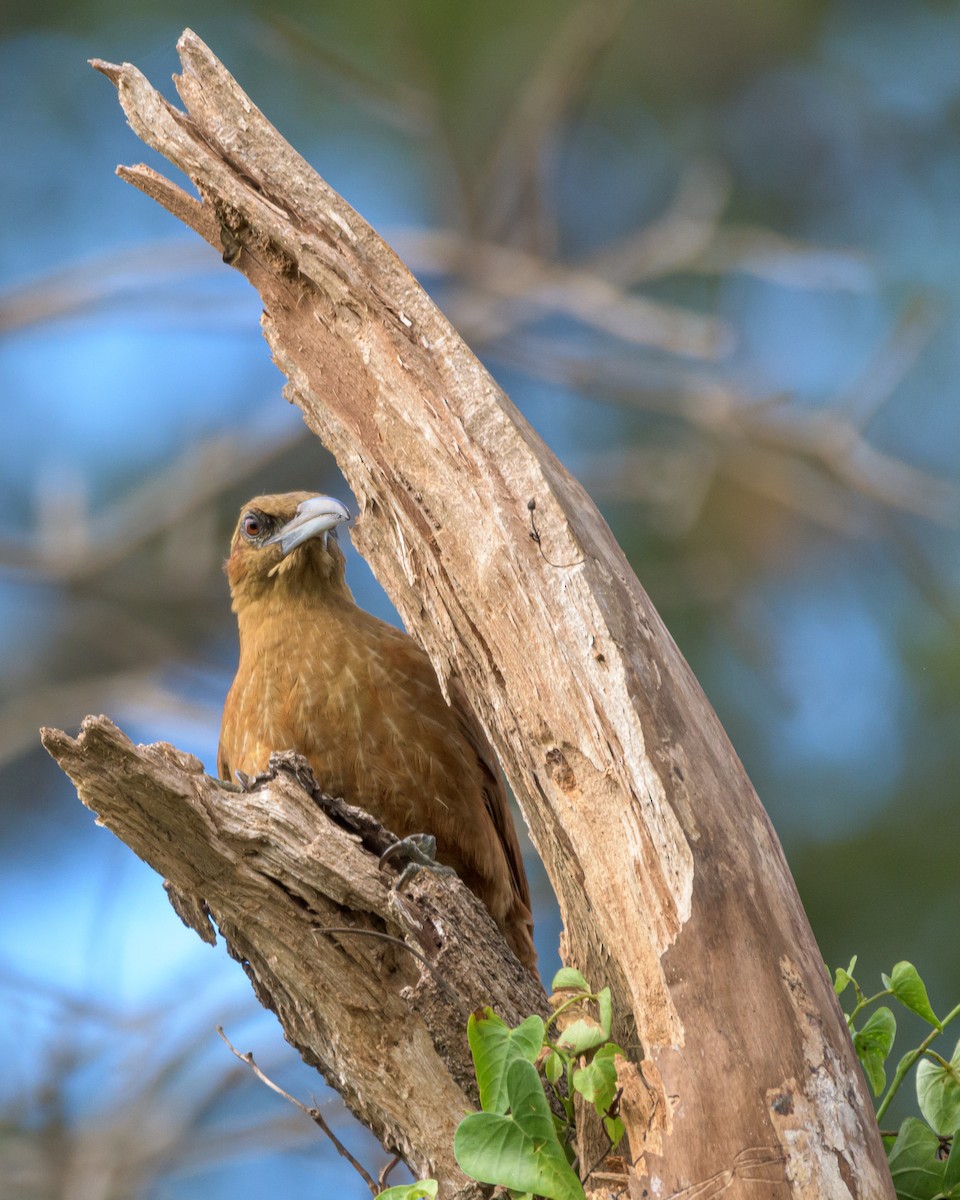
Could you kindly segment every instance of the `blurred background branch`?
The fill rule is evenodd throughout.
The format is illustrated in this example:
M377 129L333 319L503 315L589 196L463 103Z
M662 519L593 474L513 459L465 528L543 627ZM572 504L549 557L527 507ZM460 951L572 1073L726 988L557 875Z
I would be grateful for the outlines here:
M58 1L4 16L0 32L8 218L0 229L0 362L4 416L0 565L0 741L4 979L12 1060L30 1059L5 1092L4 1141L23 1173L0 1179L0 1195L203 1197L315 1190L318 1173L351 1189L306 1127L311 1153L276 1129L284 1153L233 1165L222 1132L267 1119L228 1088L194 1090L189 1055L234 1069L212 1031L226 1010L214 1002L195 1030L177 1030L175 1015L200 974L232 1004L244 987L221 952L195 951L169 914L157 880L116 856L36 747L38 724L72 725L101 708L146 740L170 739L213 765L219 714L236 655L221 563L238 505L253 492L309 487L345 495L328 459L286 404L257 329L257 302L235 275L112 178L113 166L142 152L115 116L113 91L84 66L88 56L135 61L162 77L183 24L192 23L290 139L395 246L529 418L597 499L717 709L777 825L826 958L882 968L911 950L931 987L958 991L960 965L942 953L960 897L957 871L960 674L957 540L960 344L955 195L960 166L955 6L747 0L540 0L467 6L424 0L264 5L106 3L83 13ZM554 963L557 923L540 876L535 878L543 971ZM362 603L389 618L392 612L362 562L350 555L350 582ZM294 1095L314 1086L288 1062ZM241 1134L251 1153L273 1143ZM147 944L128 933L133 910Z
M91 1001L43 982L6 973L0 974L0 993L6 1002L39 1007L49 1031L41 1058L7 1081L17 1087L0 1112L0 1134L4 1163L2 1194L29 1200L116 1200L151 1193L160 1178L187 1181L239 1156L248 1159L312 1149L317 1141L311 1122L280 1103L268 1103L255 1079L210 1041L210 1029L221 1019L248 1029L261 1026L252 1000L244 1005L210 994L200 979L192 979L194 1005L145 1009L132 1017L121 1008ZM272 1036L268 1069L290 1076L288 1057L278 1036ZM326 1117L343 1125L346 1113L331 1100ZM386 1157L368 1145L376 1161ZM80 1112L76 1101L80 1095L87 1097Z

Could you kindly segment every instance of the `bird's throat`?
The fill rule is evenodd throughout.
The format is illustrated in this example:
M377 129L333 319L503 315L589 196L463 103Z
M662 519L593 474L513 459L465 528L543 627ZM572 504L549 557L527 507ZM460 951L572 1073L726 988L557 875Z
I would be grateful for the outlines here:
M275 613L288 612L291 606L333 605L352 604L353 599L345 582L343 554L333 544L328 548L317 542L301 545L282 558L261 551L252 553L239 547L227 562L227 573L231 589L232 607L240 620L250 609L258 610L260 619L268 618Z

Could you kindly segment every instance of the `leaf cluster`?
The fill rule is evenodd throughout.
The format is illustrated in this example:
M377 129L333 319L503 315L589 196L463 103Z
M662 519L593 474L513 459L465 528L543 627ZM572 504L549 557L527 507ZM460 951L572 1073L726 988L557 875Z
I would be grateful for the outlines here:
M574 1095L578 1093L597 1110L613 1149L624 1134L619 1115L616 1058L623 1050L611 1040L612 1009L609 987L594 993L578 970L563 967L553 979L551 1003L554 1011L547 1021L534 1014L512 1028L488 1007L470 1015L468 1036L477 1076L482 1111L466 1115L456 1131L454 1150L462 1170L476 1180L505 1188L512 1200L531 1200L535 1196L551 1200L584 1200L584 1190L576 1168Z
M877 1117L880 1121L911 1068L917 1064L915 1082L918 1105L924 1120L908 1116L897 1133L883 1134L891 1172L899 1200L960 1200L960 1066L960 1041L948 1061L931 1046L960 1012L960 1004L941 1020L931 1006L925 986L915 967L907 961L898 962L888 974L881 974L883 989L870 996L865 995L854 975L856 955L847 967L835 970L834 990L839 997L852 987L856 1004L845 1016L858 1057L875 1096L883 1094L877 1106ZM886 1064L896 1038L897 1022L892 1008L878 1003L889 996L933 1027L920 1043L900 1058L890 1085L886 1087ZM857 1021L868 1007L874 1009L859 1026Z

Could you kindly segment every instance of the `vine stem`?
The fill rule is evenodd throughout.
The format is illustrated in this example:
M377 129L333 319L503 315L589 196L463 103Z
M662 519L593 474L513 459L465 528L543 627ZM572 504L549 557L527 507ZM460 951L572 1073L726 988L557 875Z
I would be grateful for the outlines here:
M852 1023L862 1010L868 1006L885 997L893 994L892 989L885 989L869 997L864 997L855 981L853 981L858 995L858 1002L847 1018L848 1024L852 1027Z
M583 1003L591 1000L595 1001L598 999L597 995L591 992L580 992L575 995L560 1005L547 1020L545 1023L545 1030L549 1029L550 1025L568 1008L576 1004Z
M885 1114L894 1096L899 1089L907 1073L920 1056L924 1054L932 1043L946 1027L950 1023L960 1014L960 1005L957 1005L942 1021L940 1029L934 1028L918 1047L904 1056L898 1066L891 1084L876 1111L876 1116L878 1123Z

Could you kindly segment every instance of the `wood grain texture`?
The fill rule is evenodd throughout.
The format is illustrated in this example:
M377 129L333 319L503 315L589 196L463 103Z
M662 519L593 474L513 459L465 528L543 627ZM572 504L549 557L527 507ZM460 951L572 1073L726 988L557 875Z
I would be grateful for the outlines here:
M236 264L263 297L263 332L307 423L332 450L361 507L355 539L411 631L424 644L442 682L459 679L498 752L559 898L565 927L563 951L596 986L609 982L627 1035L636 1030L645 1058L635 1045L623 1081L637 1101L627 1110L636 1196L893 1197L892 1185L862 1076L778 840L716 716L593 503L509 401L390 249L278 134L203 43L189 31L180 40L182 114L161 98L135 67L98 65L114 81L132 129L194 181L202 203L143 167L122 173L220 249L223 231L243 247ZM532 500L544 555L529 536ZM802 1137L785 1113L802 1114Z
M475 1199L480 1193L459 1171L452 1152L454 1130L462 1115L479 1105L465 1032L468 1013L487 1002L515 1023L530 1011L549 1012L543 990L513 957L481 903L455 877L422 873L398 895L375 856L392 838L375 821L346 807L311 793L296 755L276 755L274 775L245 793L207 777L200 762L166 744L137 747L105 717L87 718L76 740L57 730L42 731L43 744L75 783L82 800L106 826L167 880L166 887L178 915L206 941L215 941L214 921L234 958L241 962L261 1002L277 1014L287 1038L344 1098L351 1110L391 1149L401 1154L416 1172L439 1179L446 1195Z

